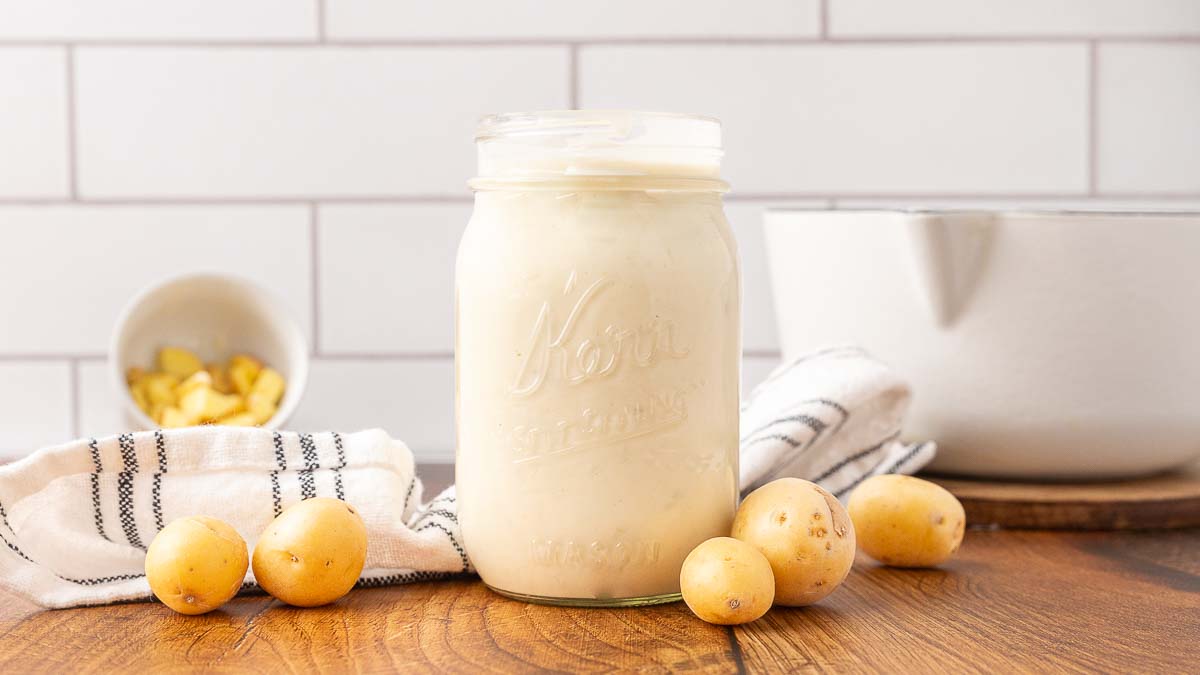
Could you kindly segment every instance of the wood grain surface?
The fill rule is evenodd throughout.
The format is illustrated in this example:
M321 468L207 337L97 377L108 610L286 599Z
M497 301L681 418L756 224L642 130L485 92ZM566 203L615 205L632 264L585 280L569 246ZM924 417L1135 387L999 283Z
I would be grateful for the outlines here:
M969 524L979 526L996 525L1009 528L1036 529L1106 530L1129 529L1162 529L1200 527L1200 465L1193 465L1179 471L1129 480L1082 483L1062 483L995 481L922 476L947 488L963 503Z
M202 671L207 672L585 672L637 670L647 672L1097 672L1185 673L1200 669L1200 530L1087 533L970 530L959 555L940 570L887 569L861 557L844 586L816 607L773 610L758 622L735 628L711 626L694 619L683 604L638 609L582 610L527 605L496 596L473 578L357 591L332 606L307 610L286 607L266 596L240 597L210 615L185 618L154 602L47 612L0 591L0 672Z

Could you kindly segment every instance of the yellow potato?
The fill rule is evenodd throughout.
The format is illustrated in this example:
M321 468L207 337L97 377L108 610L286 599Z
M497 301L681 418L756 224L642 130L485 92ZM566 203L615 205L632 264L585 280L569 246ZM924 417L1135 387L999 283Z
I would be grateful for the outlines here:
M197 356L188 350L176 347L165 347L158 352L158 362L159 370L174 376L180 380L186 379L198 371L203 370L203 364Z
M936 484L910 476L892 474L871 477L858 486L851 495L848 506L849 513L858 534L858 542L866 554L887 565L901 567L932 567L944 562L958 550L964 534L965 516L963 507L954 495Z
M196 424L198 420L188 416L179 409L173 406L164 407L158 414L152 417L164 428L177 428L191 426Z
M703 542L688 555L683 564L680 576L680 585L684 601L697 617L709 623L724 625L741 624L756 620L771 608L775 594L775 583L770 563L758 550L742 541L727 537L716 537Z
M180 381L177 377L164 373L154 373L145 376L138 384L143 390L148 401L151 405L159 403L167 405L173 405L177 402L174 392Z
M255 381L263 367L261 362L254 358L240 353L231 358L228 367L229 376L235 390L243 396L248 395L253 387Z
M207 371L201 370L188 377L175 387L174 394L177 400L182 400L184 396L196 389L203 388L212 388L213 381L210 374Z
M268 400L262 395L252 393L246 397L246 401L247 409L254 419L256 424L264 424L272 418L277 411L277 407Z
M127 369L126 376L127 385L134 385L146 375L145 370L139 367L134 366Z
M350 504L331 498L313 498L291 506L269 524L260 537L253 552L252 565L255 578L261 587L277 599L294 606L311 607L331 603L345 595L356 583L363 569L367 550L367 531L360 515Z
M268 367L264 367L259 374L255 381L250 395L256 395L264 398L273 405L277 405L281 399L285 388L285 381L281 374L273 369Z
M205 370L211 379L213 389L222 394L231 394L235 392L232 381L229 377L228 372L216 364L207 364Z
M192 516L178 519L170 523L155 537L147 551L145 562L146 577L155 596L171 609L184 614L200 614L216 609L235 595L243 582L248 565L247 547L240 535L229 525L219 520L203 516Z
M179 407L187 417L201 421L214 420L241 411L244 407L244 402L240 396L234 395L224 395L208 388L198 388L189 392L179 400Z
M130 387L130 392L133 399L139 408L144 412L152 417L152 407L149 401L143 381L133 383Z
M800 606L812 604L827 596L842 583L852 567L855 554L855 531L845 510L835 497L814 483L796 478L783 478L764 485L748 495L739 508L732 527L732 536L757 548L769 561L775 577L775 603L787 606Z
M217 420L215 424L233 426L252 427L258 425L256 418L251 412L242 412L223 417Z

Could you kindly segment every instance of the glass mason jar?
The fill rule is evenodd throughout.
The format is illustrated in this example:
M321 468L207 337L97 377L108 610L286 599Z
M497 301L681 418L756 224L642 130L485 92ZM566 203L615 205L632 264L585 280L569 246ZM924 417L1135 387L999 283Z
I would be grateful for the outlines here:
M658 113L565 111L491 116L482 120L477 136L479 166L473 215L459 247L456 280L457 480L459 514L466 550L486 585L505 595L534 602L596 606L638 605L678 600L681 563L694 546L711 537L728 535L737 500L740 339L740 273L735 244L720 199L727 186L719 179L720 123L713 119Z

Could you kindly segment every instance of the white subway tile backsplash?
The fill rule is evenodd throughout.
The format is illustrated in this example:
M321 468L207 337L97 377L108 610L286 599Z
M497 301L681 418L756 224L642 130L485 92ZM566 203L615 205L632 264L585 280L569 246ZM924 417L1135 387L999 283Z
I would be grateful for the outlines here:
M819 0L757 0L748 3L737 0L657 0L653 3L636 0L611 0L589 3L510 0L503 2L471 2L464 0L440 0L434 3L411 0L327 0L327 34L334 39L406 38L411 39L554 38L568 39L674 37L816 36L819 29Z
M100 2L85 0L0 0L0 39L49 40L132 39L164 40L197 39L261 39L265 40L315 38L317 33L317 0L170 0L107 0Z
M304 327L311 326L309 209L301 205L193 206L0 206L0 241L9 242L0 248L0 317L9 317L0 322L0 353L21 354L104 353L117 315L134 294L151 283L186 272L210 271L237 275L255 281L278 294Z
M568 55L566 47L354 48L237 48L81 48L77 54L80 190L87 197L155 196L160 197L293 197L464 194L474 166L473 132L476 120L485 113L517 109L566 107L568 98Z
M1200 194L1200 44L1113 44L1100 46L1098 57L1098 185L1102 191L1156 193L1184 192Z
M92 437L97 438L124 433L130 430L129 425L124 415L122 404L115 391L111 378L108 362L104 360L86 360L79 363L78 367L79 405L79 437L86 438Z
M451 353L454 343L454 277L457 246L471 213L470 203L458 204L394 205L324 205L319 211L319 311L321 318L320 349L325 353Z
M0 47L0 198L31 198L64 197L69 193L67 78L67 53L63 48Z
M747 400L752 390L766 378L782 362L779 357L766 356L744 357L742 364L742 389L741 396L742 400Z
M925 36L1104 36L1200 35L1200 3L1193 0L1003 0L905 0L901 2L880 2L876 0L829 0L829 33L834 37Z
M790 208L823 208L828 204L818 201L788 201L776 203L758 203L730 202L725 205L726 214L736 235L741 262L743 283L742 315L743 319L743 349L755 353L778 351L779 347L772 292L766 256L763 228L763 213L772 206L786 206Z
M16 363L0 362L0 458L13 458L23 456L41 447L70 440L72 411L69 366L66 361Z
M428 360L318 359L311 364L308 389L289 427L301 431L335 430L349 432L378 427L409 445L419 461L452 461L454 452L454 366L451 358Z
M1087 48L1081 45L906 44L902 45L849 45L601 46L581 48L581 100L584 107L633 107L709 113L725 122L726 174L736 191L747 193L867 194L894 193L1083 193L1087 188Z

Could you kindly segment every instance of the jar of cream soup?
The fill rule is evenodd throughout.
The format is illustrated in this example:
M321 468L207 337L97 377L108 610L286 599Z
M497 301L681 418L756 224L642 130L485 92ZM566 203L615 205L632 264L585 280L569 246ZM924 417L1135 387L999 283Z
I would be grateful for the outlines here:
M461 526L467 552L485 583L499 593L528 601L568 605L625 606L678 600L683 558L701 541L728 533L737 502L740 339L740 270L734 241L722 207L720 123L704 117L619 111L560 111L489 116L480 123L474 212L459 248L456 274L457 484Z

